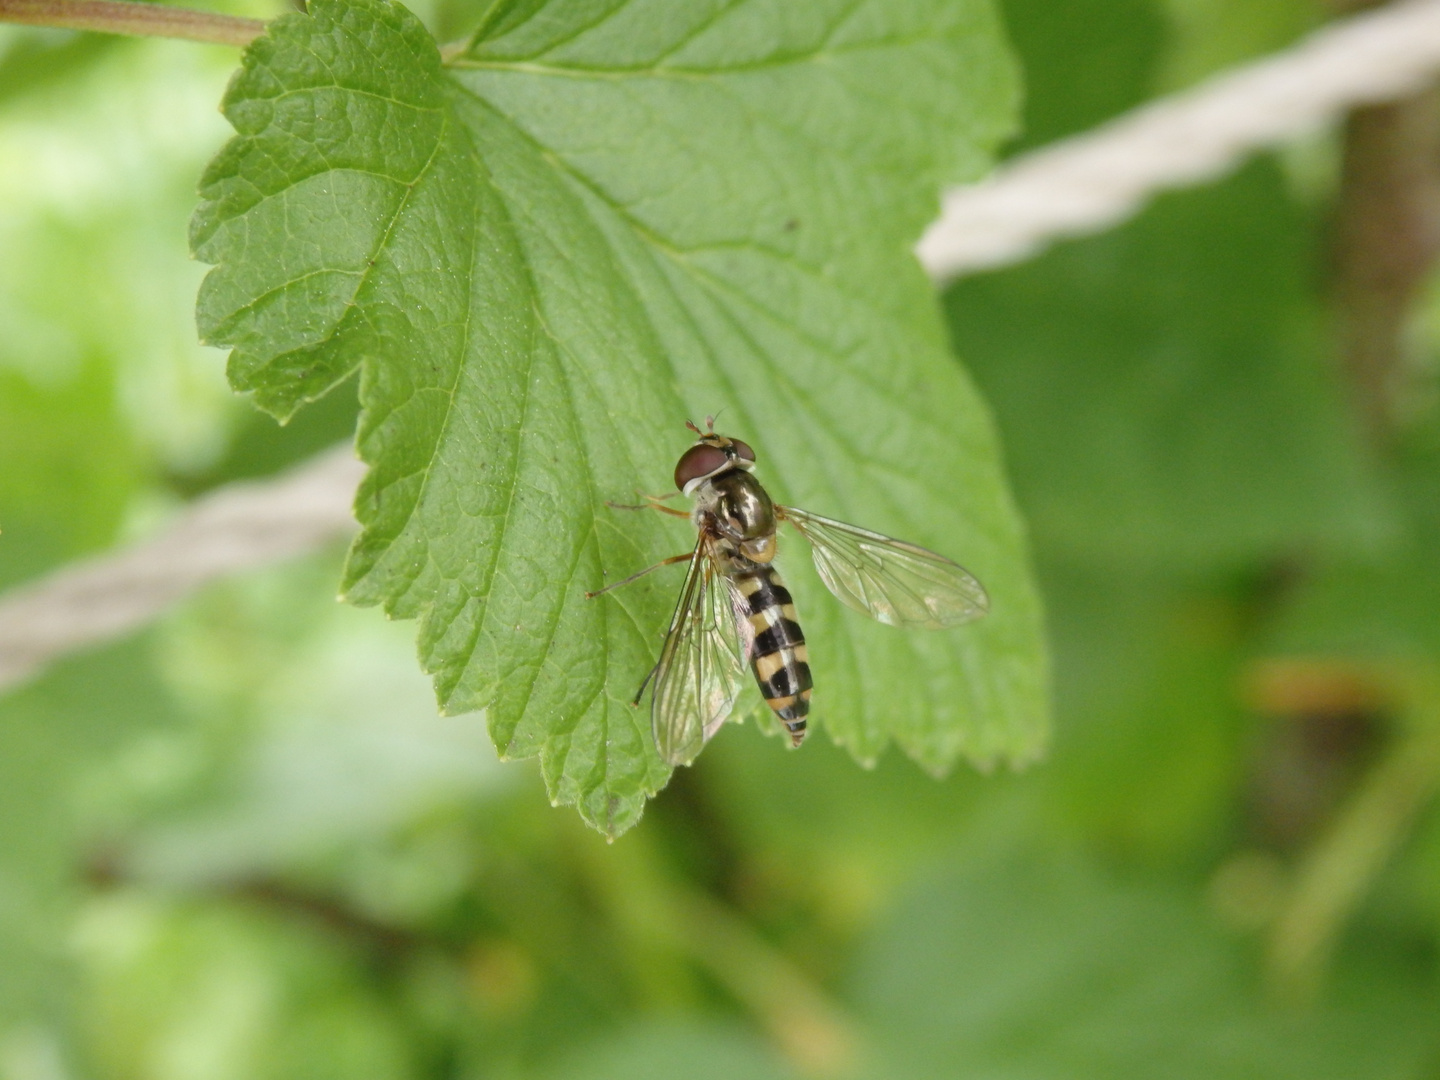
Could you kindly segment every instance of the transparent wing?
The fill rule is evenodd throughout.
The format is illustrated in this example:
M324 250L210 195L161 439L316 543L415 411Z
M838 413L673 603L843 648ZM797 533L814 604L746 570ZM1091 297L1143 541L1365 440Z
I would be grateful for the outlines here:
M730 714L745 674L744 650L740 644L736 602L729 580L717 574L704 551L702 538L694 553L656 669L652 706L652 726L659 754L672 765L690 764Z
M796 526L812 545L814 562L824 583L836 597L851 607L888 625L940 629L956 626L981 617L989 608L988 594L974 576L953 561L921 547L792 507L778 507L782 517Z

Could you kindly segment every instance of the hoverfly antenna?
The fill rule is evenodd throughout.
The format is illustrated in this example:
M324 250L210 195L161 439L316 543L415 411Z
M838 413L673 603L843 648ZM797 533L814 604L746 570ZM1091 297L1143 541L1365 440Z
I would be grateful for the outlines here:
M698 435L703 435L703 433L699 427L692 421L687 419L686 422L686 427Z
M706 420L707 431L713 434L714 430L714 423L715 417L712 415L707 415Z

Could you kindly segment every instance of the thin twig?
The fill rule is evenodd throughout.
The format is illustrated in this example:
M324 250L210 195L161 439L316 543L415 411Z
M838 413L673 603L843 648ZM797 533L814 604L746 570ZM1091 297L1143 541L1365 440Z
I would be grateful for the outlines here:
M128 35L170 37L200 42L244 47L264 32L266 24L260 20L174 7L159 3L135 2L128 0L0 0L0 22Z

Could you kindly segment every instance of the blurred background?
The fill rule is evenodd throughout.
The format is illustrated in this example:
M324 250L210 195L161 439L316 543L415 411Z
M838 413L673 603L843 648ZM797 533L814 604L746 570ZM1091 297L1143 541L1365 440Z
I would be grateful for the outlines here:
M866 772L819 736L793 756L749 726L727 730L613 846L547 802L534 762L499 764L477 717L440 719L414 658L413 627L335 603L341 549L221 583L124 643L74 658L0 700L0 1080L369 1080L533 1078L1358 1078L1440 1077L1440 276L1440 100L1429 94L1356 114L1211 186L1164 197L1126 227L954 285L943 294L956 348L991 400L1033 538L1055 650L1057 730L1048 759L1024 773L931 778L894 752ZM237 55L211 46L3 29L0 53L0 587L147 532L199 492L300 461L352 431L354 394L344 390L280 429L225 389L222 354L195 345L192 298L204 269L186 259L185 233L200 169L229 134L215 107ZM1004 0L1029 89L1020 151L1075 132L1228 65L1283 47L1340 10L1319 0ZM443 41L474 24L480 0L428 0L417 9ZM236 0L232 13L269 16L260 0Z

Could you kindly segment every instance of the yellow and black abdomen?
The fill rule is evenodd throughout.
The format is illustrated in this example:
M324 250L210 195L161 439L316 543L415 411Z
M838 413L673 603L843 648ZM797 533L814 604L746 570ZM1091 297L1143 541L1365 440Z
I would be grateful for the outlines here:
M735 577L735 584L748 605L747 617L753 632L750 654L752 669L767 703L790 734L793 744L798 746L805 737L812 685L807 648L791 597L777 571L768 565Z

